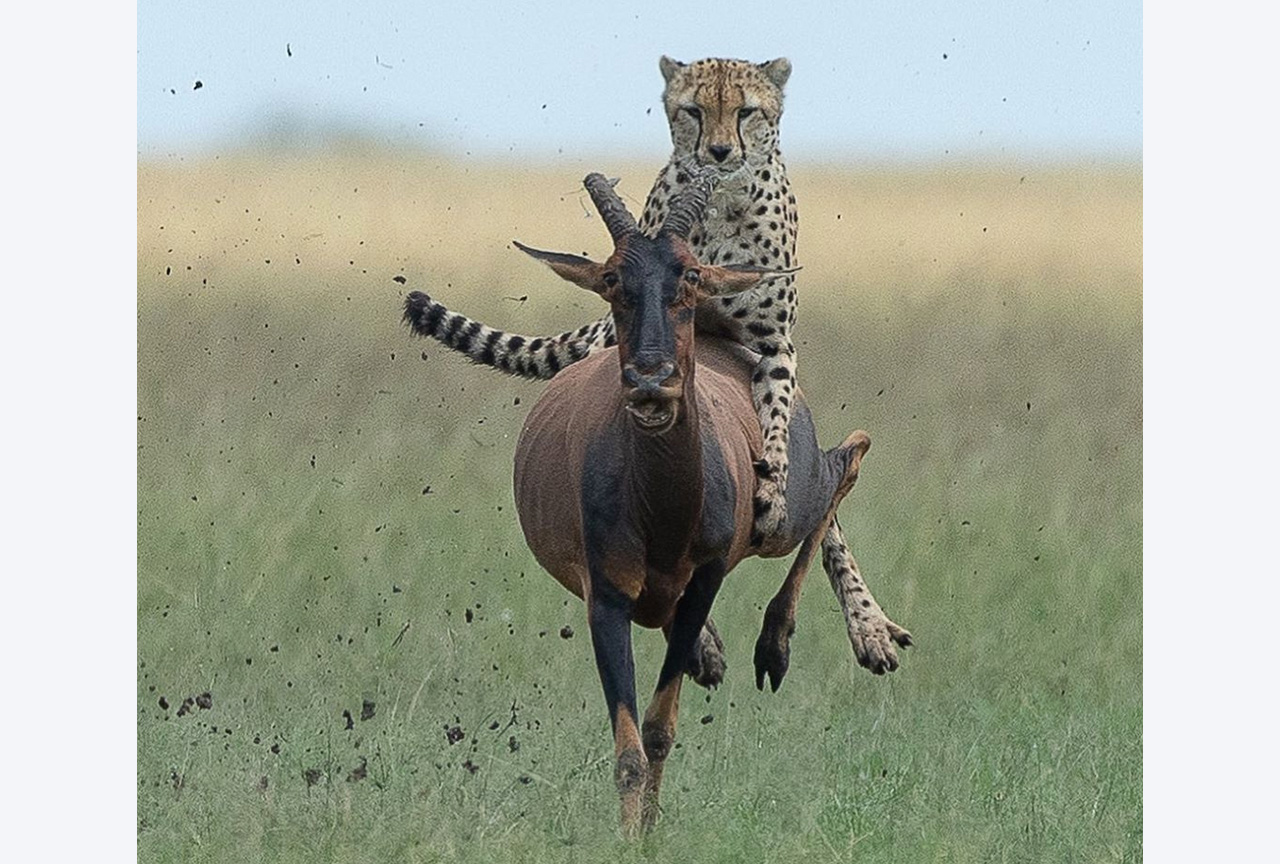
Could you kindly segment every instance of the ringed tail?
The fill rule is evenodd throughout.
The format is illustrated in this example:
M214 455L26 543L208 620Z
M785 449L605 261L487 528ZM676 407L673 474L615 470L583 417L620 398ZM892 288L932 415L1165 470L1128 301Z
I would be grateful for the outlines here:
M413 291L406 296L404 319L416 335L435 339L451 349L465 355L473 362L529 379L549 379L566 366L586 356L592 348L615 344L611 328L604 328L597 322L551 337L530 337L501 331L448 309L423 292ZM604 338L599 345L594 344L603 332Z

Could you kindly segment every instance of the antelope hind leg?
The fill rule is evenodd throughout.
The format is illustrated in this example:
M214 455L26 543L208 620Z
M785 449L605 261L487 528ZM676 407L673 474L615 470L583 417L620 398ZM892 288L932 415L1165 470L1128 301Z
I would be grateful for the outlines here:
M859 430L852 433L830 455L844 460L843 471L824 516L816 529L804 540L783 584L768 606L755 649L754 658L757 688L763 690L764 678L768 677L772 691L776 692L789 667L789 641L795 630L795 611L804 579L820 545L820 541L834 522L836 510L856 481L861 461L870 446L870 440L866 433Z
M766 609L761 631L755 647L753 660L755 668L757 689L763 690L766 674L773 692L777 691L789 667L789 641L795 630L795 610L803 580L812 562L818 546L815 533L804 540L783 584Z

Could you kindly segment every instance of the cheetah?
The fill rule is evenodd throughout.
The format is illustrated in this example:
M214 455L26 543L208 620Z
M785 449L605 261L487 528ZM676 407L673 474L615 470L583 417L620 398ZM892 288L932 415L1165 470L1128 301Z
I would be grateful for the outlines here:
M701 262L717 265L746 265L779 271L755 289L699 305L695 321L699 331L724 336L753 350L761 357L752 375L752 395L763 435L763 457L758 463L752 543L758 545L785 520L788 431L796 388L796 350L792 337L797 307L795 281L798 211L779 146L779 124L783 109L783 89L793 69L786 57L760 63L715 57L685 64L663 55L658 63L665 83L662 98L673 144L672 155L655 180L638 222L641 230L651 234L663 224L670 200L698 174L710 170L716 182L702 222L689 235L691 249ZM547 379L591 352L617 344L612 315L555 336L532 337L499 331L445 307L417 291L407 302L405 316L415 333L435 339L475 361L526 378ZM845 614L849 635L859 662L877 674L897 667L894 645L911 645L911 635L888 619L878 607L861 603L870 596L859 576L858 568L835 520L823 541L823 561Z

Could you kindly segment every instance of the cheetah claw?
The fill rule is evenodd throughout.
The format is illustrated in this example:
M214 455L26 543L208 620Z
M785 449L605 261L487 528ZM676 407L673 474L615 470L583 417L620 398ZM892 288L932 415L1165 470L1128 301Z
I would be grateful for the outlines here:
M911 634L891 620L879 608L875 608L873 613L847 620L848 634L857 662L874 674L879 675L896 670L899 665L897 647L905 648L913 644Z

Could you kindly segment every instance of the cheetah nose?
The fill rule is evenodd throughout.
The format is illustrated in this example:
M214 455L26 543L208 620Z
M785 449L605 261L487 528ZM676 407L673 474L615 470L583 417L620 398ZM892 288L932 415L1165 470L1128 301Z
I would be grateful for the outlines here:
M708 150L717 162L723 162L730 154L732 150L731 146L723 144L708 145Z

